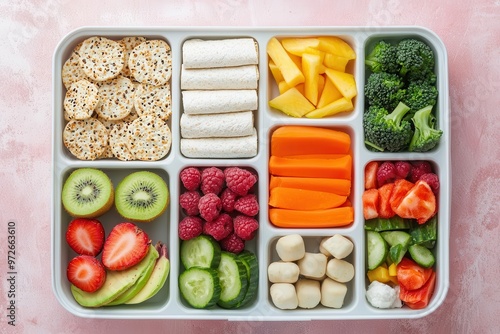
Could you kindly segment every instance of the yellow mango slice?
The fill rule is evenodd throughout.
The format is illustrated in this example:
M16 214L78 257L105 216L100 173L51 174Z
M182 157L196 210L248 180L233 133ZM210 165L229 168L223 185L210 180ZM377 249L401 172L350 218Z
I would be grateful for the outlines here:
M337 89L330 79L326 78L325 81L324 87L321 94L318 102L316 106L317 108L321 108L332 102L337 100L341 98L342 96L341 92Z
M343 72L345 72L345 69L349 61L349 59L336 55L329 53L325 53L325 56L323 62L324 66L328 67L329 68Z
M282 81L278 83L278 87L280 94L282 94L291 88L293 88L284 81ZM302 94L303 96L304 94L304 83L301 83L294 87Z
M318 38L320 42L318 48L319 50L346 58L350 60L356 58L356 53L349 44L342 39L338 37L334 36L322 36Z
M345 98L351 99L357 95L356 83L353 75L349 73L346 73L326 68L325 73L332 82Z
M318 101L321 95L324 88L326 80L324 76L320 74L317 79L318 81ZM317 108L317 103L316 106Z
M304 53L319 55L320 57L320 63L323 63L324 59L326 53L320 50L310 47L308 47L305 51Z
M294 86L305 81L304 76L298 66L294 62L278 40L274 37L270 39L270 40L267 46L267 53L271 59L279 69L284 79L289 86Z
M294 55L301 56L309 48L318 48L320 41L316 38L284 38L281 42L285 50Z
M346 97L342 97L337 100L330 103L323 107L310 112L305 115L305 117L310 118L321 118L329 116L342 112L353 111L353 105L351 100L344 98Z
M321 56L314 54L304 53L302 56L302 68L305 79L304 88L304 95L312 104L316 105L318 98L318 94L319 90L318 83L319 70L321 63Z
M273 99L269 101L269 105L273 108L277 109L292 117L301 117L311 111L315 109L315 106L308 101L304 96L304 95L299 92L297 88L293 87L282 94Z
M271 73L274 78L276 83L278 83L284 80L283 76L282 76L281 72L274 62L271 59L269 62L269 66Z

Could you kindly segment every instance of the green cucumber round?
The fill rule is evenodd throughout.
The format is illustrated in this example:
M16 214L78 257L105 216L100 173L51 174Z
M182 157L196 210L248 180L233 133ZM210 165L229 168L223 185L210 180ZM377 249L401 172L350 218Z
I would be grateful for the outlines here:
M179 277L179 287L181 294L188 304L195 308L201 309L205 308L209 308L215 305L220 298L221 290L220 281L217 269L209 268L191 267L183 272Z
M221 256L221 249L219 244L215 239L210 236L204 235L199 236L188 240L182 241L180 249L180 255L181 261L185 269L188 269L192 267L213 268L218 268Z
M223 308L234 308L243 300L247 291L248 286L247 269L237 255L226 251L222 251L218 270L221 288L220 300L216 303Z

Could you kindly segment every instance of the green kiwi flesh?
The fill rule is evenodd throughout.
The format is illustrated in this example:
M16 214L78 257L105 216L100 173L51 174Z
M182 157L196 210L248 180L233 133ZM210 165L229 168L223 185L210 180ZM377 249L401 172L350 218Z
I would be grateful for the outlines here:
M119 214L126 219L139 222L148 222L153 220L162 214L167 208L169 201L169 192L168 187L163 178L155 173L147 171L140 171L129 174L121 181L116 188L115 201L116 208Z
M114 198L114 192L113 185L109 177L103 171L92 168L81 168L73 171L64 183L61 196L62 203L66 211L72 216L78 218L94 218L103 214L109 210L113 204Z

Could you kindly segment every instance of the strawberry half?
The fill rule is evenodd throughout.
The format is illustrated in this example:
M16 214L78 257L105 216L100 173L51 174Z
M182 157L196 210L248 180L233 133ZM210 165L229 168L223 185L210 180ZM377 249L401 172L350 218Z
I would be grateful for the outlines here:
M413 188L414 184L404 179L399 179L394 182L394 187L391 194L390 200L390 204L393 211L396 212L396 209L402 201L408 192Z
M372 189L377 188L377 171L379 167L379 162L377 161L370 161L365 167L365 189Z
M104 266L97 258L86 255L79 255L70 261L67 268L67 277L69 282L80 289L87 292L95 292L104 284L106 277L106 272Z
M369 190L365 190L362 196L363 208L363 214L365 219L371 219L376 218L378 217L379 197L379 193L377 189L367 189Z
M430 186L424 181L419 180L415 183L414 187L410 189L403 199L394 211L398 215L403 218L415 218L419 224L423 224L433 216L436 212L436 198Z
M113 228L105 242L102 255L102 261L105 267L111 270L123 270L131 267L140 262L146 255L149 248L150 242L148 235L133 223L125 222L117 225Z
M69 246L77 253L81 255L97 256L101 251L103 247L105 238L105 231L100 221L96 219L78 218L71 221L66 232L66 240Z
M390 200L394 187L394 183L386 183L378 189L380 199L379 202L378 215L382 218L390 218L394 216L396 215L391 207L391 203Z

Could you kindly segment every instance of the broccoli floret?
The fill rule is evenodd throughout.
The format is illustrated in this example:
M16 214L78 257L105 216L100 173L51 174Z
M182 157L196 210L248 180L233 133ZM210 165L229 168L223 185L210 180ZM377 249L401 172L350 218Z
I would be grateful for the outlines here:
M417 111L412 118L414 125L415 129L414 134L410 141L409 150L415 152L425 152L430 150L434 148L439 142L442 135L442 131L435 128L436 122L434 115L432 115L432 110L433 106L429 105Z
M371 71L375 73L382 72L395 73L399 73L400 69L400 66L397 61L397 48L393 45L384 41L379 41L374 47L370 54L366 57L365 61L365 65L367 65Z
M418 82L422 83L422 82L429 85L435 85L437 80L437 76L436 75L433 71L434 70L430 69L426 71L414 72L409 73L406 77L406 81L410 83L413 82Z
M420 72L428 72L433 70L435 60L433 50L425 43L416 39L408 38L410 39L405 39L399 42L397 46L397 58L398 62L401 66L400 74L404 76L408 74L414 74Z
M438 92L436 86L424 81L416 81L410 82L406 90L406 94L403 102L410 107L412 113L414 113L418 110L430 105L432 106L436 104L437 100Z
M401 101L394 110L390 114L386 108L376 106L372 106L364 113L363 124L366 145L371 148L380 151L386 150L392 152L400 151L408 147L413 134L411 123L403 119L405 114L411 109L403 103Z
M399 75L385 72L381 72L379 73L373 73L369 76L366 84L364 88L367 102L369 106L375 106L384 108L388 110L393 110L404 97L406 92L404 88L404 81Z

